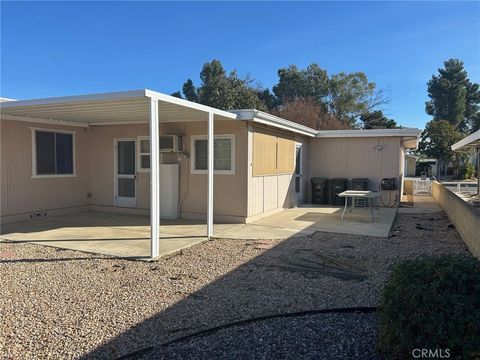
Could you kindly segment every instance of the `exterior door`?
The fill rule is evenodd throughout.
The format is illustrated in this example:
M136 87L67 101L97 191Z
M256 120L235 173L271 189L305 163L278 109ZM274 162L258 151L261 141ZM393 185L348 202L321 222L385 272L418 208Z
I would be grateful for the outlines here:
M302 171L303 173L302 164L302 159L303 153L302 155L303 149L302 144L296 144L295 171L295 190L298 203L303 201L303 190Z
M136 163L135 165L136 157L136 141L133 139L115 139L115 205L121 207L136 207Z

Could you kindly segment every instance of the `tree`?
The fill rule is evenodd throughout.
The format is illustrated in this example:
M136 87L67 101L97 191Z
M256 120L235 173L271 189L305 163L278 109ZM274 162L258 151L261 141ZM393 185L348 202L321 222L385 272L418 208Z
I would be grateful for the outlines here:
M439 168L444 168L444 172L446 175L446 164L454 158L455 154L451 148L453 144L461 139L462 135L456 131L455 127L448 121L444 120L432 120L426 124L425 130L422 133L418 151L428 157L438 159L439 164Z
M187 80L184 84L182 89L183 95L184 95L186 100L194 102L198 102L198 93L196 88L191 79L187 79Z
M182 100L182 93L181 95L180 91L177 91L170 94L170 95L174 97L181 98Z
M273 88L274 93L281 103L285 103L294 100L302 98L313 98L320 104L324 103L329 91L329 82L326 70L320 68L319 64L313 63L305 69L299 70L296 65L291 65L287 68L282 68L278 70L279 82Z
M428 94L430 100L425 103L425 107L427 114L432 115L434 120L446 120L457 129L461 131L476 130L479 126L480 112L479 108L480 100L480 94L479 85L471 82L465 69L463 62L457 59L450 59L444 62L444 69L438 69L439 75L433 75L427 84Z
M377 111L369 112L365 113L360 116L360 121L364 122L363 123L363 128L368 129L388 129L399 128L395 120L386 117L381 110L375 110Z
M277 97L271 93L269 89L268 88L266 89L258 89L257 91L257 95L261 102L264 104L268 111L273 111L279 105L279 101Z
M317 100L311 97L302 98L291 100L287 102L273 111L272 112L273 114L315 129L320 130L347 129L349 125L340 121L327 112L318 104Z
M351 73L342 73L331 76L329 83L329 90L328 109L331 114L341 121L348 123L352 126L355 124L361 115L369 112L388 101L383 91L376 91L376 86L374 82L369 82L365 74L361 72Z
M200 74L201 84L197 89L190 78L184 83L182 91L186 99L190 101L196 102L224 110L240 109L245 108L253 108L266 111L267 107L259 97L259 93L264 90L254 84L254 80L249 77L239 77L236 71L234 70L228 74L219 60L214 60L204 64Z

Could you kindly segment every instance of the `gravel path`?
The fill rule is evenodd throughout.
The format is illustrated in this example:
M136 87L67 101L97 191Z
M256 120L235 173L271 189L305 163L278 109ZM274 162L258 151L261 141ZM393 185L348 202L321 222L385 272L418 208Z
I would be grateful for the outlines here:
M27 244L0 243L0 314L0 359L65 358L112 358L142 347L159 344L189 333L238 320L281 313L334 307L363 306L374 306L378 304L381 289L388 275L389 266L400 259L456 253L470 255L455 230L442 213L434 214L398 214L390 239L318 232L314 237L271 242L273 248L265 249L251 241L216 240L198 245L153 263L117 259ZM336 259L341 263L323 270L298 269L298 262L292 264L288 261L300 255L304 265L313 259ZM359 276L351 280L343 280L353 274ZM303 333L295 332L300 343Z

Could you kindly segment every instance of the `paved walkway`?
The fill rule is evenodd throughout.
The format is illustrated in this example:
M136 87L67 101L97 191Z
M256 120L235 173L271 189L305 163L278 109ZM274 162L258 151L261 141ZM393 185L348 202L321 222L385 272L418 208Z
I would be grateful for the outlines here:
M400 207L398 210L399 213L405 213L409 214L414 213L434 213L442 211L440 207L431 195L413 195L413 207Z

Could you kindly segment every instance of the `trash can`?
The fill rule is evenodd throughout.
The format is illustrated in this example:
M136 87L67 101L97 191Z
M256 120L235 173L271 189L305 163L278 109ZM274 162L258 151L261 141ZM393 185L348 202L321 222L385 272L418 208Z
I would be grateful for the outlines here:
M330 197L330 204L338 206L341 206L345 204L345 198L342 198L337 195L347 190L347 179L343 178L335 178L330 180L330 189L329 193Z
M352 184L351 189L354 190L364 191L368 190L368 185L369 179L367 178L353 178L351 182ZM365 206L368 204L367 203L366 199L357 199L355 202L357 206Z
M312 204L326 204L328 203L327 194L327 187L328 179L321 177L313 177L315 178L311 178L311 186Z

